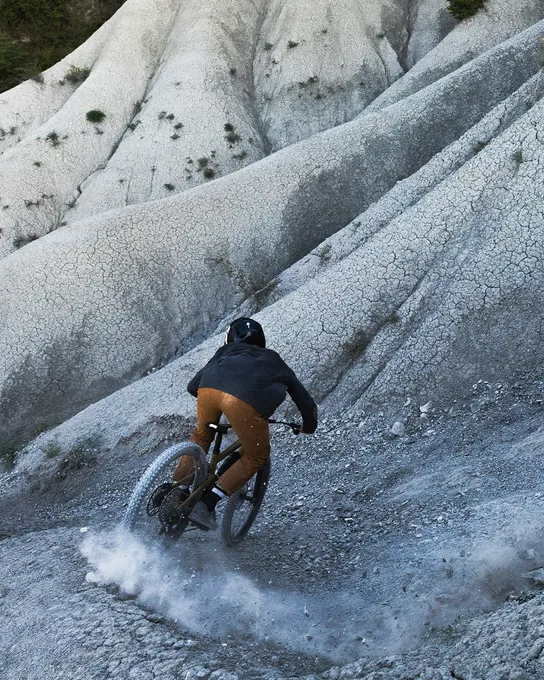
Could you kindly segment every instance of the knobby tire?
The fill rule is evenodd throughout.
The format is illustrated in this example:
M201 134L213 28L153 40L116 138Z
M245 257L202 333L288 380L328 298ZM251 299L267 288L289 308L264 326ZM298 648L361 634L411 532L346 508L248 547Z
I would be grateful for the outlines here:
M144 525L148 534L153 525L156 529L156 534L159 534L160 525L156 518L147 516L147 505L149 497L160 482L167 481L164 476L168 476L168 468L183 455L189 456L194 459L195 475L191 490L195 490L205 479L207 472L206 456L198 445L188 442L183 442L170 447L160 454L146 470L135 487L130 498L127 509L122 521L122 527L130 531L137 531L140 525Z
M224 543L230 547L238 544L246 537L260 509L268 485L271 469L270 457L265 464L247 484L247 485L232 495L227 502L221 525L221 536ZM253 500L250 502L241 498L246 491L246 486Z

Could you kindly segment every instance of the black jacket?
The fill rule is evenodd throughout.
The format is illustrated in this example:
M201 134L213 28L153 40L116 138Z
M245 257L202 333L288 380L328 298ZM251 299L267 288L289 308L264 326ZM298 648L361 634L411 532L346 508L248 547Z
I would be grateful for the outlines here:
M213 357L194 377L188 384L187 389L190 394L196 397L198 388L213 388L235 396L251 406L265 418L269 418L283 401L288 392L302 415L304 432L313 433L317 426L317 408L314 401L292 370L275 351L259 347L242 342L226 344L219 348Z

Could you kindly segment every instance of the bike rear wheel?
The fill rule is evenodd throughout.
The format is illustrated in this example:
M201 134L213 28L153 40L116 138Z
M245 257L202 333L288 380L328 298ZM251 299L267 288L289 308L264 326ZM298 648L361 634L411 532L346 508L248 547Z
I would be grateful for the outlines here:
M192 459L194 468L194 477L191 487L191 492L203 483L207 472L206 456L199 446L190 442L183 442L172 446L165 450L147 469L132 492L122 523L123 528L145 537L158 536L161 528L158 518L158 513L148 512L148 506L160 485L171 481L180 456L184 455Z
M221 536L224 543L231 547L241 542L247 535L259 511L268 485L271 468L270 457L263 467L239 490L232 495L227 502L223 516L221 527Z

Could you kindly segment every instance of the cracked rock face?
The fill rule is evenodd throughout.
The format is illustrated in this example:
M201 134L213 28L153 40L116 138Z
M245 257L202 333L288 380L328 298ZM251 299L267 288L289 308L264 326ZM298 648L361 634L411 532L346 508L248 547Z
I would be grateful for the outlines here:
M48 424L65 419L94 401L93 419L113 408L126 431L116 430L116 415L108 419L111 436L126 435L135 422L160 414L168 399L161 370L140 384L138 379L187 351L208 335L214 339L162 369L166 374L188 375L217 342L212 332L237 309L260 314L274 346L282 351L320 399L328 398L333 408L360 407L413 394L456 394L481 375L487 376L540 362L540 144L542 3L487 2L486 11L459 25L446 14L445 2L266 3L223 1L212 4L130 0L84 46L44 74L44 83L29 81L0 97L0 431L4 440L27 433L37 421ZM157 396L125 418L125 407L151 381ZM76 82L61 83L69 68L86 73ZM190 415L183 395L175 398L177 413ZM98 400L126 385L122 399Z
M460 24L448 13L446 0L215 0L128 0L111 20L74 53L42 75L0 96L0 456L27 440L0 487L0 610L8 624L0 633L0 667L11 678L124 678L213 680L306 678L313 680L480 678L484 680L538 680L544 674L543 594L523 588L542 577L541 505L543 328L544 5L541 0L487 0L483 11ZM167 442L188 437L196 409L184 386L222 342L226 323L239 315L255 315L265 328L269 345L281 353L320 403L321 427L313 439L276 433L273 482L248 543L239 551L221 551L201 536L170 563L136 544L131 562L123 542L112 560L100 532L119 519L138 474ZM225 612L201 621L203 583L209 590L210 612L223 597L245 610L242 617Z

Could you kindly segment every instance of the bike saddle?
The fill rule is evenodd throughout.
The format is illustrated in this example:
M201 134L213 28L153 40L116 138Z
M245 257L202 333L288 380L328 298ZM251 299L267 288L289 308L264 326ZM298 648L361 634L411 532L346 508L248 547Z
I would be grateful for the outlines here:
M230 428L231 430L233 426L228 423L222 423L216 424L210 423L208 426L213 429L217 432L225 436L228 432Z

